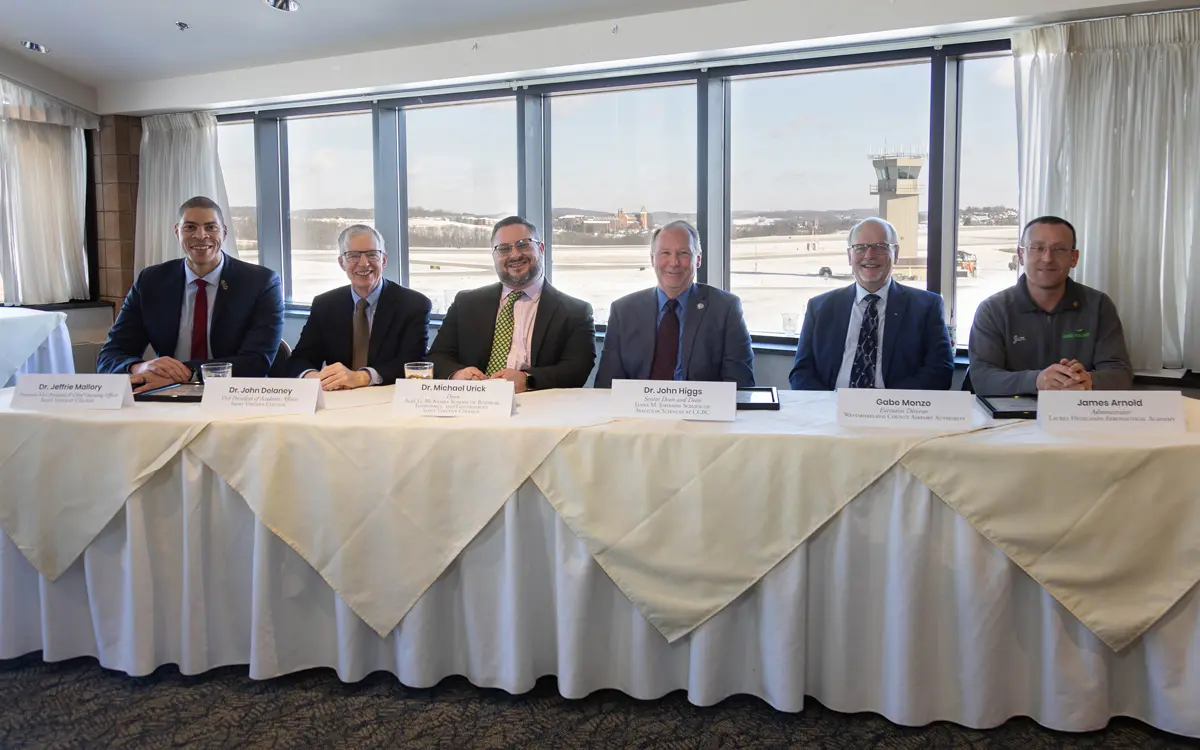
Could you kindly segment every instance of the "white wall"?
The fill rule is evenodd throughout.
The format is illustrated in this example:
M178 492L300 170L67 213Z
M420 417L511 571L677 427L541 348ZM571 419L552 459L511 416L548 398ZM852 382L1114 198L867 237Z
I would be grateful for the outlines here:
M736 3L419 46L371 52L156 81L102 85L98 90L100 112L133 114L242 107L341 95L360 95L401 90L415 84L533 77L575 68L613 67L650 58L669 62L753 51L770 51L999 28L1198 4L1196 0L1156 0L1115 3L1109 0L746 0Z
M89 112L97 113L97 90L78 81L34 62L32 53L27 57L0 48L0 74L14 81L39 90Z

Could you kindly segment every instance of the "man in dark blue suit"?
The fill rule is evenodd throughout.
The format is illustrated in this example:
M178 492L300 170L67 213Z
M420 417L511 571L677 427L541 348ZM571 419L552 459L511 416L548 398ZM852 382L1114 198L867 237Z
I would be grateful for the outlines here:
M136 393L192 379L201 364L212 361L231 362L234 377L266 377L282 336L283 308L280 278L272 270L233 259L221 251L227 232L219 205L205 197L195 197L181 205L175 231L185 258L144 268L128 293L97 360L99 373L129 373ZM149 344L156 357L144 362L143 355Z
M373 385L390 385L403 378L405 363L425 360L431 302L424 295L383 278L382 273L387 264L387 255L383 238L373 227L357 224L346 228L338 238L339 264L352 283L317 296L313 301L310 313L286 368L290 377L320 378L323 390L341 390Z
M814 297L808 304L789 381L794 390L834 390L841 387L929 390L949 390L953 373L953 353L943 314L943 303L940 295L895 283L890 277L900 241L892 224L873 217L858 224L850 231L848 256L857 284Z
M734 381L740 386L754 386L753 357L750 335L743 318L740 299L729 293L695 281L695 274L701 263L701 248L698 232L689 222L676 221L659 228L652 237L651 258L658 281L657 288L632 293L612 303L601 360L595 380L595 388L609 388L614 379L637 379L695 381Z

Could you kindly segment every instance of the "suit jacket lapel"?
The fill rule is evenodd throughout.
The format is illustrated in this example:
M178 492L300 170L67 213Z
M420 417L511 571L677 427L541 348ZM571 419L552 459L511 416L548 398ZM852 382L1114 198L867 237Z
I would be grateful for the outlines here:
M392 282L385 279L381 288L371 327L369 342L368 362L377 362L380 358L380 351L384 342L395 319L397 308L395 297L396 290ZM353 335L353 328L351 324L351 342ZM353 319L353 307L350 318Z
M547 334L550 325L560 306L559 293L548 282L544 282L535 317L530 354L530 366L537 366L539 362L538 356Z
M648 379L652 366L657 337L657 326L658 304L657 288L651 288L645 292L645 296L636 302L636 312L630 324L633 330L630 336L633 352L643 351L645 355L637 358L638 365L637 372L632 374L632 379ZM643 320L649 321L644 326L638 323Z
M216 293L208 334L210 349L209 354L210 358L218 356L214 353L218 349L225 351L224 347L218 345L218 338L225 329L224 320L228 313L231 298L229 291L237 286L238 280L237 273L229 256L225 255ZM230 356L237 351L229 351Z
M460 311L460 321L464 321L479 320L483 326L479 331L479 335L475 340L480 344L481 349L474 358L464 358L464 364L471 364L473 360L477 369L486 370L491 351L495 333L495 329L503 287L500 282L484 287L483 293L478 296L479 304L486 308L474 313L467 311Z
M689 367L693 352L695 340L703 318L708 308L707 300L708 294L707 286L695 283L689 301L689 309L685 312L684 324L682 332L682 368L683 376L686 380L689 375Z
M909 297L907 290L900 284L889 280L890 285L887 306L886 304L881 359L881 372L886 386L890 370L890 365L895 353L897 339L900 333L900 322L904 319Z
M856 298L856 285L852 285L837 294L834 307L833 330L835 338L832 344L836 352L836 356L824 358L825 366L832 369L823 374L827 383L836 383L843 359L845 355L845 347L852 311Z
M185 261L177 260L178 265L174 272L169 274L173 288L167 293L165 301L166 305L164 319L160 324L165 328L163 342L165 346L165 351L159 351L155 347L155 355L174 357L178 343L179 331L186 289L186 280Z

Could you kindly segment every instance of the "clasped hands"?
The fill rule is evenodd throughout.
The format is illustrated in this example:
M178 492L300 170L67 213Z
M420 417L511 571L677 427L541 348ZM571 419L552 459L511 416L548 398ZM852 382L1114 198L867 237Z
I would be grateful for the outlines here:
M187 382L191 379L193 372L189 366L171 357L160 357L136 364L130 370L131 385L135 394L163 387L170 384Z
M371 382L371 374L365 370L352 370L338 361L327 365L319 371L315 370L304 375L305 378L319 378L321 382L321 387L323 391L345 390L368 386Z
M453 373L450 380L473 380L504 379L514 383L515 394L527 391L527 375L524 371L506 368L499 371L490 377L475 367L467 367Z
M1038 390L1093 390L1092 375L1076 360L1061 359L1059 363L1053 364L1039 373L1036 384Z

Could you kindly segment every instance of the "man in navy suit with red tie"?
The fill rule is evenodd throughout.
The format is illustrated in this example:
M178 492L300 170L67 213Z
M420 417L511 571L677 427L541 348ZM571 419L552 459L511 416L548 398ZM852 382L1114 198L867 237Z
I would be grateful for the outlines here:
M144 268L130 290L99 354L97 370L101 373L129 373L136 393L191 380L203 362L230 362L235 377L266 377L282 337L283 307L280 278L272 270L228 257L221 249L228 231L219 205L203 196L187 200L180 208L175 233L185 258ZM142 359L148 345L154 350L154 359Z
M899 243L895 227L880 218L868 218L850 229L848 258L856 280L855 285L816 296L808 304L789 381L794 390L835 390L839 388L876 388L930 390L949 390L953 373L953 356L940 295L896 283L890 278Z
M657 288L632 293L612 303L601 359L595 381L596 388L609 388L614 379L638 379L692 381L731 381L743 386L754 386L753 352L739 297L694 280L701 261L701 248L698 232L689 222L676 221L659 228L652 237L651 258L658 281Z

